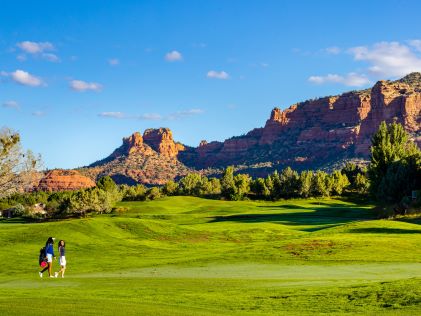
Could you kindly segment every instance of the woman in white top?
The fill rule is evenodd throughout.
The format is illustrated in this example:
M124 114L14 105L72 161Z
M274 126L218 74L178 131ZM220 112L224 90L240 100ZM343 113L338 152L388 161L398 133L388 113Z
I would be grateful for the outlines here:
M60 240L58 244L59 260L60 266L60 270L59 272L55 272L56 279L61 272L61 277L64 278L64 274L66 269L66 265L65 250L65 242L64 240Z

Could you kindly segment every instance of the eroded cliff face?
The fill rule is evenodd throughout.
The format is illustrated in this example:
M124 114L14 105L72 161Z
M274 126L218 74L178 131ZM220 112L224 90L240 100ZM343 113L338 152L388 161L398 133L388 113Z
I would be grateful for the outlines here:
M168 157L177 157L179 151L183 151L185 148L181 143L175 143L173 139L172 132L169 128L160 128L158 129L149 129L145 130L143 137L144 141L150 146L157 152L162 155Z
M176 158L179 151L184 150L184 146L173 141L171 129L166 128L158 129L147 129L142 136L138 131L130 136L123 139L122 145L118 148L109 156L102 160L95 162L86 168L82 168L80 171L93 178L98 179L103 176L108 175L112 177L117 184L129 184L133 185L139 183L158 185L164 184L169 180L185 175L191 170Z
M264 165L262 169L256 173L260 176L264 173L288 166L299 169L319 168L333 162L360 157L368 160L371 137L382 121L391 122L395 121L401 123L419 145L421 145L421 74L414 73L396 81L379 81L370 89L345 93L341 95L321 98L295 104L284 110L274 108L264 127L254 129L245 135L228 139L222 142L214 141L201 141L198 147L185 146L174 141L171 130L167 128L147 129L142 135L138 132L122 140L123 144L108 157L83 170L93 177L97 177L108 174L114 177L119 183L134 183L162 184L171 179L182 176L192 171L210 168L221 168L231 165Z
M56 191L66 191L83 189L93 187L96 185L94 181L91 178L84 176L75 170L64 170L56 169L48 172L39 182L37 189L39 190L51 192Z
M229 139L221 143L203 143L198 149L198 158L195 163L202 167L213 167L239 163L248 164L267 162L274 162L283 165L295 165L304 168L311 168L334 160L359 157L368 158L372 135L382 121L391 122L395 121L401 123L414 138L416 142L421 143L421 74L413 73L397 81L380 81L374 85L372 89L351 92L336 96L326 97L294 104L285 110L274 108L264 127L260 129L256 129L243 136ZM187 159L185 163L190 164Z

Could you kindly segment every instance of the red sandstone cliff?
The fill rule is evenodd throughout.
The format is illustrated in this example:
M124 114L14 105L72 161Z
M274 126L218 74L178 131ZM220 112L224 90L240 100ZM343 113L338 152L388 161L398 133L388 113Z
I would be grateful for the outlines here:
M195 169L218 168L230 165L241 165L245 166L258 165L266 172L284 167L288 165L298 169L323 167L328 164L346 159L359 158L368 159L372 135L382 121L390 122L395 121L400 122L421 146L421 73L413 73L397 81L379 81L370 89L345 93L341 95L321 98L298 103L284 110L274 108L264 127L254 129L245 135L228 139L223 142L210 142L202 141L197 148L185 146L174 141L171 130L167 128L149 129L144 132L143 137L137 132L123 140L123 145L117 149L108 157L91 165L83 171L95 178L107 174L111 175L121 183L141 183L160 184L176 177L182 176Z
M225 166L231 164L250 164L266 162L282 165L296 165L303 168L309 168L321 166L334 160L359 157L368 158L372 135L382 121L390 122L395 121L401 123L414 138L415 142L421 143L421 73L413 73L397 81L379 81L370 89L345 93L341 95L321 98L295 104L284 110L277 108L273 109L270 117L263 128L256 129L241 137L234 137L223 142L202 143L196 150L197 155L193 163L201 167L208 167ZM187 155L185 160L182 152L180 158L188 165L193 155Z
M164 183L177 177L185 175L192 170L176 159L178 152L185 149L183 145L174 142L171 131L167 128L161 128L159 129L149 129L145 131L142 138L141 133L137 132L126 138L123 138L123 144L118 148L108 157L80 170L83 173L97 179L105 175L109 175L118 183L134 184L139 183L159 185Z
M95 183L91 178L84 176L77 171L73 170L64 170L56 169L48 172L39 182L37 189L44 191L61 191L76 190L93 187L96 185Z

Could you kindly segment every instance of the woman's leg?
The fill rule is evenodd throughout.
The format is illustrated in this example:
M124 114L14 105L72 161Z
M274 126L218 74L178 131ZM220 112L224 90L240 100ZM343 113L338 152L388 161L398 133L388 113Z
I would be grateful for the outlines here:
M48 265L48 270L49 276L52 276L52 262L49 262Z
M47 266L42 270L39 272L44 273L48 268L49 270L49 265L51 264L47 263Z
M60 272L61 270L62 276L63 279L65 271L66 270L66 266L62 266Z

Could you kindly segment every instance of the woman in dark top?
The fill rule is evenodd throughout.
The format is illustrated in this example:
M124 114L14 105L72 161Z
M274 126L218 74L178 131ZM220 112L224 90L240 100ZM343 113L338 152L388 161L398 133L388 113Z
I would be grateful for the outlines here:
M47 263L48 265L43 270L39 272L40 277L42 278L43 276L43 272L45 272L48 268L48 272L50 277L54 277L52 274L52 264L53 258L55 258L53 246L55 238L51 237L49 237L46 243L45 250L45 255L47 259Z
M61 267L59 272L55 272L56 279L61 272L61 277L64 278L64 273L66 269L66 265L65 250L65 242L64 240L60 240L58 244L59 257L60 267Z

